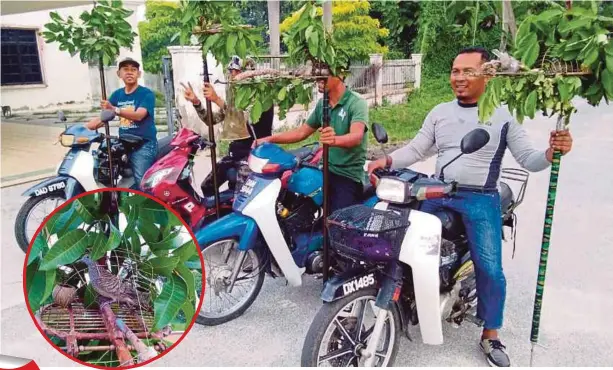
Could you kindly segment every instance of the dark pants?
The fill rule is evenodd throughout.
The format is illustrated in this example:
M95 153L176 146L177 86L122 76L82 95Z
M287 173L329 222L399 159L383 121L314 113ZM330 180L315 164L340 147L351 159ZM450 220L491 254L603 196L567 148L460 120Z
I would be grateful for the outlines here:
M478 303L477 316L484 321L484 329L498 329L502 328L506 291L506 282L502 265L502 231L500 197L498 193L482 193L466 191L460 191L452 198L446 198L429 200L422 203L421 212L434 213L443 208L454 210L460 214L465 225L471 257L475 267Z
M330 212L331 213L339 209L345 208L358 203L362 200L363 190L363 185L347 177L335 174L330 171L329 176L330 200L329 198Z
M218 188L227 181L229 189L234 190L236 178L236 174L238 170L237 165L237 161L246 160L250 153L253 139L249 138L248 139L238 140L231 142L229 148L229 154L221 159L217 164L217 182ZM213 175L212 171L207 176L201 185L203 196L213 196L215 190L213 180Z
M157 140L145 140L142 146L130 154L129 165L133 173L134 183L131 187L131 189L140 190L140 183L146 171L154 164L157 154L158 147L157 146Z

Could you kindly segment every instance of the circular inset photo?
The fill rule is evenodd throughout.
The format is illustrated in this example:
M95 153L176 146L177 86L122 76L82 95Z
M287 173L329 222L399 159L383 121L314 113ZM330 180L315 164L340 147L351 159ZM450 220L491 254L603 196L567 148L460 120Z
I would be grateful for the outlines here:
M48 216L38 229L28 249L24 266L24 292L27 305L38 329L54 347L69 358L82 364L99 368L136 367L149 363L164 355L181 341L195 322L196 312L200 311L203 294L204 265L201 254L190 229L176 213L158 200L141 192L108 188L86 193L69 200Z

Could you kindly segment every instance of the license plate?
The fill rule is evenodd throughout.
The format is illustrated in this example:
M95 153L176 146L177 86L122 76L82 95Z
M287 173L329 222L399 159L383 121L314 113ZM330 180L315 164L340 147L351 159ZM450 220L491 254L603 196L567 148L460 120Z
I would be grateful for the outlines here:
M35 191L35 196L39 196L53 192L59 190L65 189L66 185L66 183L62 181L63 182L54 183L36 190Z

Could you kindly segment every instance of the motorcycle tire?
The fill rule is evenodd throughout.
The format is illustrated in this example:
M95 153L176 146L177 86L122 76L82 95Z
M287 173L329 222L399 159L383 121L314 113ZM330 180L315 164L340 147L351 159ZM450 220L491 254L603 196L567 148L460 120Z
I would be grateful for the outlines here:
M249 294L241 305L227 314L222 316L212 317L205 316L202 311L204 306L198 314L196 321L199 324L207 326L213 326L220 325L233 320L241 316L253 303L259 294L263 284L266 271L263 265L263 259L257 248L249 250L252 263L252 268L257 265L257 275L254 288ZM221 239L202 248L203 257L205 261L205 271L207 282L208 283L210 277L214 275L214 271L209 271L206 267L206 260L207 262L206 252L207 248L224 241L234 240L234 246L238 246L238 242L234 239ZM205 292L210 289L215 289L206 285ZM206 304L207 299L205 297L202 305ZM245 266L245 262L243 262L243 267Z
M15 225L15 237L18 244L24 253L28 253L27 252L30 242L26 236L27 220L28 216L33 208L41 202L50 198L55 198L62 199L62 203L60 205L66 201L65 197L57 193L51 193L36 197L31 197L23 204L18 213L16 218Z
M371 298L376 301L378 290L374 289L363 289L336 301L325 303L320 309L312 321L304 341L301 358L301 367L318 367L319 363L319 351L327 331L342 310L348 305L354 301L364 298ZM391 345L392 349L390 357L385 367L392 367L394 363L398 350L399 343L402 331L399 311L394 307L390 311L394 321L394 341Z

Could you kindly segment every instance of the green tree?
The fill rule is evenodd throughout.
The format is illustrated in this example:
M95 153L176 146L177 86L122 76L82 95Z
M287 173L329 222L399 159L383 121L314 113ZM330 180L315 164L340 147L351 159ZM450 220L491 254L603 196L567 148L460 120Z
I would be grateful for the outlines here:
M424 67L422 71L426 77L436 77L449 74L452 62L458 51L465 47L472 46L482 46L489 50L499 47L502 31L502 25L497 14L497 8L500 4L490 1L460 2L453 1L449 2L422 2L419 21L419 30L415 49L420 51L423 55Z
M148 72L153 73L160 73L162 70L162 57L169 54L167 47L180 44L178 38L173 38L181 29L181 24L179 16L180 11L178 2L148 0L144 3L146 8L145 13L146 21L143 21L138 24L143 62L143 69Z
M334 1L332 10L333 16L333 28L334 38L338 41L337 52L346 55L350 61L367 61L370 53L379 53L386 54L388 51L388 47L381 44L381 40L389 35L389 30L385 28L381 27L379 20L374 18L369 15L370 5L368 1L362 0L357 1ZM282 23L280 29L282 33L287 33L296 23L300 17L302 11L300 10L287 17ZM318 16L323 15L323 10L320 6L315 8Z
M412 45L417 35L419 12L420 7L418 1L380 0L371 2L370 16L380 21L381 25L389 30L389 35L383 39L385 45L389 47L389 51L388 58L392 59L397 58L406 58L413 51Z

